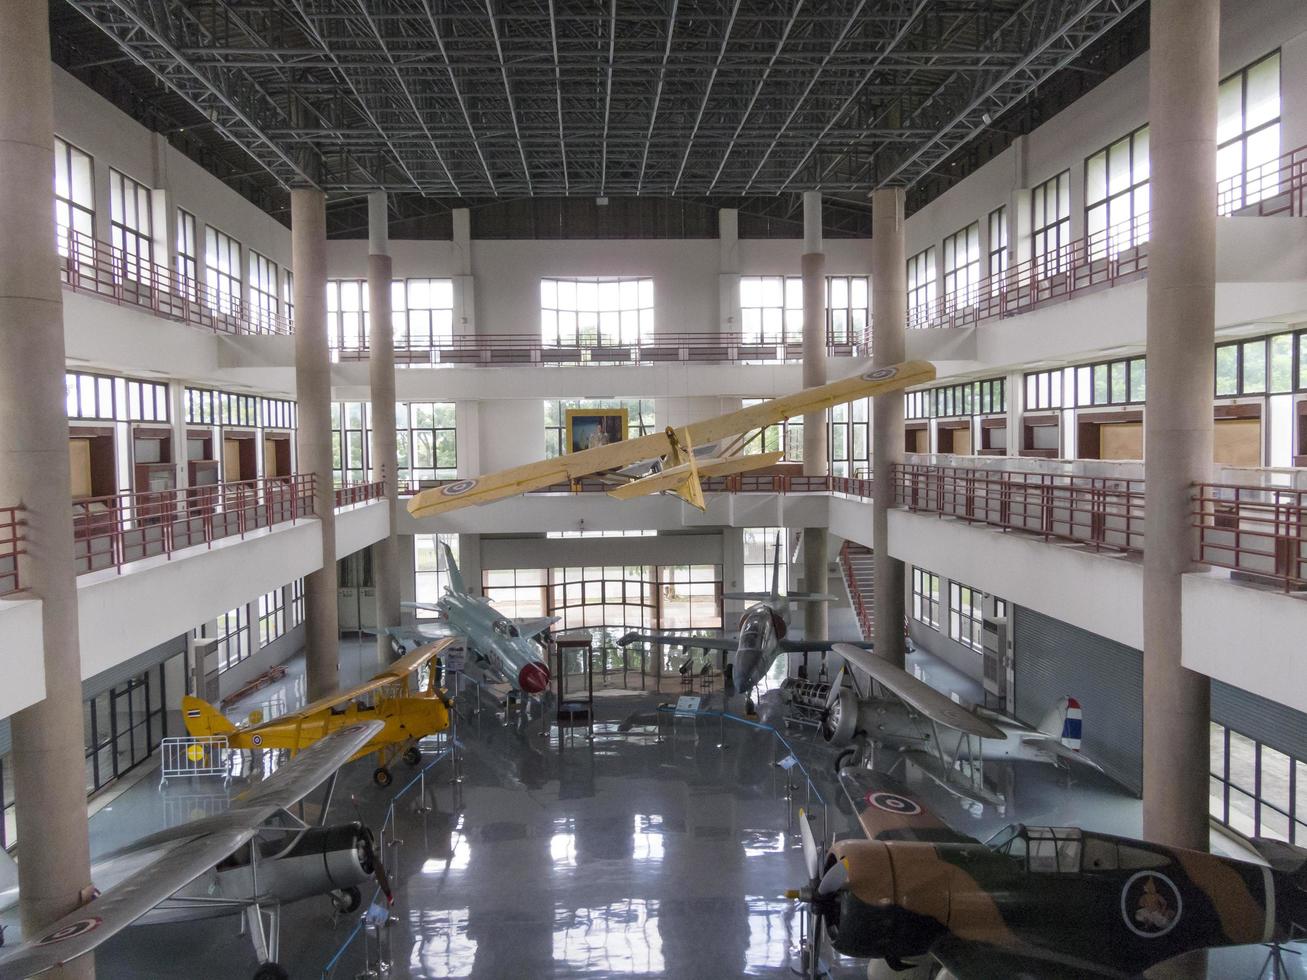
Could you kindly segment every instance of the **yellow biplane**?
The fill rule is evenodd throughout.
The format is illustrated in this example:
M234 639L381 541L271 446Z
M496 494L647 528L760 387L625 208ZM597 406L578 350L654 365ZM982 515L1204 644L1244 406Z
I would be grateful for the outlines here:
M795 416L820 411L858 398L887 394L935 379L935 367L928 361L910 361L891 366L866 370L852 377L753 405L728 414L655 433L530 463L478 478L464 479L422 491L407 503L413 517L428 517L471 505L487 503L598 474L616 484L611 494L622 500L663 491L675 495L703 511L705 505L700 478L746 472L776 464L783 453L746 454L742 451L756 431Z
M372 778L380 786L388 786L393 778L388 766L399 756L412 766L422 760L417 741L448 728L450 704L443 691L437 687L433 660L453 643L461 643L460 637L445 637L405 655L368 681L265 723L254 716L249 724L239 727L209 703L189 695L182 700L183 718L191 737L224 736L231 748L302 750L339 728L374 719L385 724L349 761L375 753L379 761ZM424 686L419 677L424 667L429 674Z

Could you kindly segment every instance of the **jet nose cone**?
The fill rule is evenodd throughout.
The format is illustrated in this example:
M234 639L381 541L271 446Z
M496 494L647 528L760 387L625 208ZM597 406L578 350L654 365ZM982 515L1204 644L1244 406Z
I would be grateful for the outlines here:
M531 662L523 666L519 672L518 679L518 684L521 690L529 694L537 694L547 689L550 679L549 669L544 664L537 662Z

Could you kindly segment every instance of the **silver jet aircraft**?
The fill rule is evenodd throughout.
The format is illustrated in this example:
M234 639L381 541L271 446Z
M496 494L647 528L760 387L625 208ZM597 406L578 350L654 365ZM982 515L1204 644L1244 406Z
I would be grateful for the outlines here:
M820 652L830 650L833 641L817 638L787 639L788 627L793 602L830 602L836 597L822 593L779 593L779 576L781 541L779 534L775 545L771 591L766 593L749 592L724 594L723 599L752 602L741 617L738 636L694 636L664 633L629 632L617 641L621 646L640 641L689 649L712 650L733 653L728 691L748 695L762 680L780 654L792 652Z
M546 631L560 617L543 617L513 620L499 613L488 599L468 592L449 545L443 544L448 568L449 585L444 595L435 603L405 602L404 607L438 612L441 618L436 622L420 624L419 630L423 636L458 635L465 637L468 649L478 660L481 666L502 677L514 688L528 694L539 694L549 688L550 670L539 645L532 640Z

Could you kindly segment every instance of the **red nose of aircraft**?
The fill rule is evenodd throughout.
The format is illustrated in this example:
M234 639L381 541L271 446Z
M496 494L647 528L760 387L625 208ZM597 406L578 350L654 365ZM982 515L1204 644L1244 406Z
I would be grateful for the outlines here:
M535 694L543 691L549 686L550 676L548 668L542 664L535 661L522 666L518 676L519 689L529 694Z

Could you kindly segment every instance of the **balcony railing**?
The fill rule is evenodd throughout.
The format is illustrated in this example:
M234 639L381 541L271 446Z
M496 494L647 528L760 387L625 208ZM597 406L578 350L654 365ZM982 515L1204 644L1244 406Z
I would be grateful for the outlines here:
M1035 533L1047 540L1057 539L1085 544L1096 550L1141 552L1144 544L1144 481L1017 471L1001 471L956 467L903 464L894 466L895 503L912 511L923 511L1000 528Z
M648 339L629 343L587 342L561 346L545 344L539 334L486 334L452 337L428 346L397 345L395 354L397 367L431 367L448 366L471 367L526 365L536 366L639 365L666 363L758 363L797 362L802 360L802 344L775 339L748 337L739 333L659 333ZM868 331L846 341L831 340L827 345L828 357L858 357L870 354L870 335ZM339 348L332 351L337 361L367 360L370 355L366 344L359 348Z
M335 507L340 508L383 498L385 494L385 481L373 481L364 483L351 484L335 488Z
M307 474L157 491L126 492L74 501L73 510L75 568L78 575L109 568L121 570L129 563L160 555L171 557L174 552L235 536L242 538L251 531L314 515L314 475Z
M1195 488L1193 521L1198 529L1198 561L1277 582L1286 591L1302 590L1307 584L1307 491L1253 487L1231 484L1202 484Z
M0 507L0 596L19 590L21 586L19 575L18 558L22 553L22 520L20 516L22 509L17 507Z
M839 493L871 499L871 481L867 479L838 477L777 474L755 474L746 473L717 477L707 477L700 479L704 493L755 493L778 494L803 493ZM529 491L528 495L545 494L569 494L606 493L614 489L614 484L594 477L586 477L571 483L561 483ZM411 496L423 490L461 481L451 480L438 481L400 482L400 496Z
M1220 181L1218 185L1218 213L1222 215L1251 216L1281 216L1304 217L1307 212L1307 146L1289 151L1275 160L1254 167Z
M282 315L254 308L242 303L239 296L180 275L169 267L142 260L82 233L60 229L57 241L62 283L73 291L89 293L110 301L143 309L157 316L229 334L291 334L292 322Z

